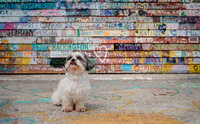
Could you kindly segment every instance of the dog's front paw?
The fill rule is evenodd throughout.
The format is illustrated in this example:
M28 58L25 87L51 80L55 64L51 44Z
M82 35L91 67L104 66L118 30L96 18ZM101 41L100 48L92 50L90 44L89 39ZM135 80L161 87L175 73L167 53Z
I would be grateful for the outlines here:
M73 110L73 108L71 107L65 107L61 109L64 111L62 112L72 112Z
M85 112L86 110L86 108L76 108L76 111L79 112Z

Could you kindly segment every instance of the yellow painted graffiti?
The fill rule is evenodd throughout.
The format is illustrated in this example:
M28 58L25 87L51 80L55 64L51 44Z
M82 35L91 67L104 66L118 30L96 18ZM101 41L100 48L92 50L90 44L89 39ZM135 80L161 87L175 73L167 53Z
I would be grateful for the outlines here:
M165 73L169 72L173 70L173 66L175 65L171 64L166 64L168 63L161 65L154 64L154 65L149 64L147 65L140 65L142 66L137 65L133 66L133 70L137 72L149 72L147 73L156 72Z
M19 44L19 50L24 50L28 51L29 49L29 51L33 50L32 45L26 44Z
M189 65L190 73L200 73L200 65Z
M173 70L173 66L175 66L171 64L171 65L164 64L163 67L163 72L166 73Z
M127 113L102 113L98 114L93 114L82 116L76 117L68 121L67 123L74 124L120 124L124 123L129 124L182 124L184 123L180 121L172 118L172 117L164 115L152 114Z
M5 50L10 49L10 42L9 44L8 40L3 40L0 44L0 48L1 50ZM14 57L13 52L11 51L6 51L6 54L3 55L3 57Z
M148 3L136 3L136 9L148 9Z
M0 58L0 64L17 64L26 65L31 64L32 61L31 58Z
M191 103L194 105L199 111L200 109L200 100L199 101L195 101Z
M123 108L133 104L133 100L124 99L120 99L120 101L125 102L127 103L123 105L122 105L117 108L117 110L121 111L132 112L139 112L136 110L128 110ZM122 93L126 95L121 95L122 98L131 96L135 95L135 92L130 92L118 90L114 90L115 93Z
M0 49L3 50L10 49L10 42L9 44L8 40L3 40L0 45Z
M110 36L110 32L104 32L104 36Z
M31 59L29 58L24 58L26 59L22 59L22 64L26 65L31 63Z

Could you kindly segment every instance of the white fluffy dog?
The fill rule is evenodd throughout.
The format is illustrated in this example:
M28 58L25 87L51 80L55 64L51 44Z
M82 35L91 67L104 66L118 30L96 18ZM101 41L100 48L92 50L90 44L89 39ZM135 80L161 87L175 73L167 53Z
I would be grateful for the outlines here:
M53 94L51 98L54 105L62 105L62 110L65 112L72 112L75 106L76 111L81 112L87 111L84 105L90 90L90 83L88 77L88 73L87 71L91 70L94 66L94 64L88 58L85 54L76 52L74 53L72 53L64 59L62 59L64 68L66 69L66 77L60 81L57 88Z

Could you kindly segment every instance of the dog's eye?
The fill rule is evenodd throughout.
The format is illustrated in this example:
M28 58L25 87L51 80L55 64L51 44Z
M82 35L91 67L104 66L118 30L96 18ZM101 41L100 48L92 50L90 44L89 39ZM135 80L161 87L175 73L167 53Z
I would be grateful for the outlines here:
M67 61L71 59L73 57L69 56L71 57L66 58Z
M79 60L83 60L82 61L84 60L79 56L77 56L78 61Z

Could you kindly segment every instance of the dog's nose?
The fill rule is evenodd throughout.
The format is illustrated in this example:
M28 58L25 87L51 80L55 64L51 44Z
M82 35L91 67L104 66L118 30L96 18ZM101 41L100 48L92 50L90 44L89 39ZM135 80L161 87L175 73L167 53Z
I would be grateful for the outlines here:
M75 62L75 59L70 60L73 62Z

